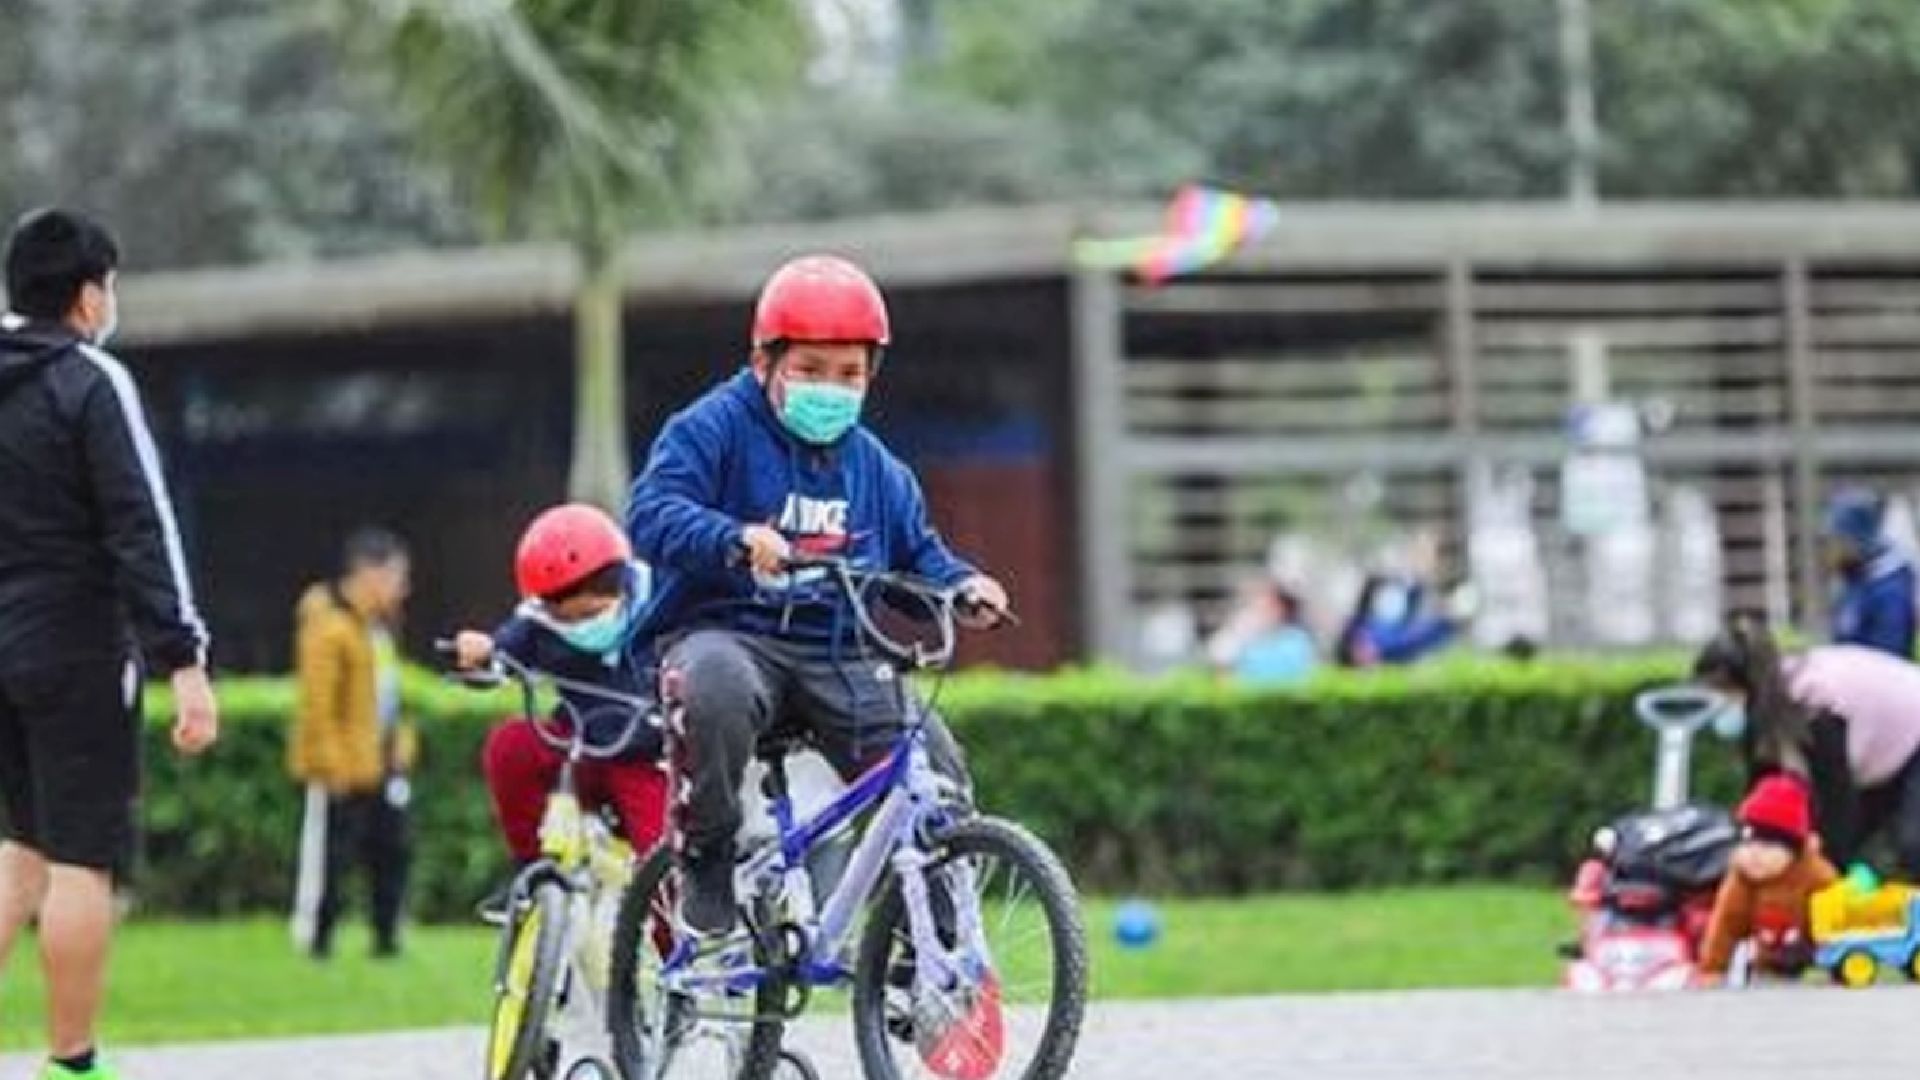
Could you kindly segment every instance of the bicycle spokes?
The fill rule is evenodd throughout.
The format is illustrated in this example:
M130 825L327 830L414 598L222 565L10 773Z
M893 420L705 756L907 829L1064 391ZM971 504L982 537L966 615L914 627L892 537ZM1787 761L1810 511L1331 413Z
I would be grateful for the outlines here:
M491 1080L520 1080L545 1068L551 1073L551 1054L555 1046L548 1032L549 1019L559 997L564 973L569 899L561 885L541 881L527 900L515 904L502 940L503 950L496 972L495 999L488 1045L487 1073Z
M1054 997L1054 943L1046 912L1024 869L989 853L954 858L927 870L925 911L941 949L937 957L922 956L914 942L930 940L924 930L916 935L908 918L894 928L895 979L889 1007L896 1036L910 1040L921 1073L942 1080L982 1080L1020 1072L1002 1070L1030 1059L1045 1028L1045 1007Z
M714 951L699 950L675 933L680 884L671 870L671 852L659 848L644 861L623 900L614 949L615 978L609 992L614 1040L623 1075L636 1080L768 1080L778 1057L783 1026L776 1008L781 986L766 978L770 958L758 954L759 940L743 936Z

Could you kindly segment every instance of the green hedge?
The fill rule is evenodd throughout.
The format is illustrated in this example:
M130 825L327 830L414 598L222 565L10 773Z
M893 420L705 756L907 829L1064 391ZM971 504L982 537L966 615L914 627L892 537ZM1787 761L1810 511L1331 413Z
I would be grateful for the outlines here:
M167 740L172 703L164 690L149 695L141 844L132 886L143 908L177 914L212 915L286 909L290 902L303 796L285 771L285 746L295 699L290 679L230 679L219 683L223 736L211 754L195 760L178 757ZM420 724L423 746L414 797L412 911L423 918L467 918L474 902L495 884L507 858L496 836L479 762L480 747L490 722L515 710L517 698L505 692L480 693L448 685L423 672L409 672L404 688L408 711ZM364 911L364 882L352 899Z
M1451 662L1405 672L1330 675L1297 692L1248 692L1194 679L1150 682L1098 670L1037 677L972 675L956 678L941 690L940 705L966 746L985 806L1029 823L1062 851L1084 886L1094 889L1210 892L1289 887L1344 887L1463 879L1557 880L1565 874L1594 825L1648 797L1653 741L1626 710L1633 691L1672 678L1681 664L1661 658L1523 665ZM299 800L281 764L291 690L278 680L224 684L227 733L214 756L182 762L165 747L165 700L152 700L145 842L136 886L144 904L167 911L207 914L282 907L290 889ZM476 760L486 725L511 702L411 678L407 698L422 723L425 753L417 783L415 911L429 918L462 917L503 866ZM1695 789L1704 797L1728 800L1736 782L1732 754L1708 739L1696 754Z

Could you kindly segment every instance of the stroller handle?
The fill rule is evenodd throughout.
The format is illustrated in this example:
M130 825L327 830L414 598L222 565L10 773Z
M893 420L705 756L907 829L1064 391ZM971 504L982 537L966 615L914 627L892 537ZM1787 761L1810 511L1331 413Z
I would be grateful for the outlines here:
M1652 806L1656 809L1673 809L1688 801L1691 745L1698 732L1730 703L1723 694L1700 686L1681 684L1642 692L1634 700L1634 710L1641 723L1654 731L1657 737Z
M1691 735L1709 724L1715 716L1729 705L1729 699L1718 691L1695 685L1683 684L1649 690L1636 695L1633 704L1635 715L1641 723L1657 732L1676 731Z

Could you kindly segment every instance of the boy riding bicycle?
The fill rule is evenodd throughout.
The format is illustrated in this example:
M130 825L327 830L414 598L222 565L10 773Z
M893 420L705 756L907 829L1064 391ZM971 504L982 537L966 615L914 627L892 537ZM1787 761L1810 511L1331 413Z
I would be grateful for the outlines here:
M661 687L670 700L670 746L681 782L674 804L676 843L685 890L679 915L686 928L704 939L725 936L735 925L734 840L743 816L737 793L757 737L777 724L798 727L843 777L851 778L885 757L907 725L891 667L862 656L858 625L846 598L820 572L785 573L789 553L843 556L865 569L906 571L961 590L972 604L969 625L988 626L1008 607L1005 589L951 552L933 527L916 477L858 419L890 334L885 299L864 272L845 260L814 255L785 264L766 283L755 310L750 367L719 385L667 423L632 491L627 518L635 549L657 570L655 601L640 632L665 645ZM945 727L933 724L928 745L935 768L964 787L965 766Z
M648 651L635 645L634 631L649 601L651 572L633 559L629 541L610 517L591 506L569 505L545 511L528 527L518 546L514 572L523 603L492 635L466 629L455 637L456 664L463 670L477 669L500 650L527 666L565 681L560 690L572 714L584 720L589 742L604 741L627 727L631 709L566 688L572 683L635 698L651 697L652 677ZM524 867L540 856L539 827L546 799L561 770L564 756L541 740L526 718L513 718L497 726L487 737L481 760L503 837L516 863ZM665 829L667 778L661 766L661 734L655 727L643 725L631 748L617 758L578 763L576 781L586 806L611 805L635 854L645 855L660 839ZM482 914L493 921L504 913L505 888L482 903ZM566 729L567 721L557 716L553 722Z

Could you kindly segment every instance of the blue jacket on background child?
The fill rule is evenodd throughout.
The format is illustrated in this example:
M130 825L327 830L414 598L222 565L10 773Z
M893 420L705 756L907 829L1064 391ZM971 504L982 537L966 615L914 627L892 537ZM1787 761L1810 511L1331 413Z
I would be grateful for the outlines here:
M1916 638L1915 571L1909 556L1888 541L1884 533L1884 503L1875 493L1861 489L1844 489L1829 504L1827 523L1829 561L1836 573L1831 620L1831 634L1834 644L1851 644L1877 649L1905 659L1913 658Z

